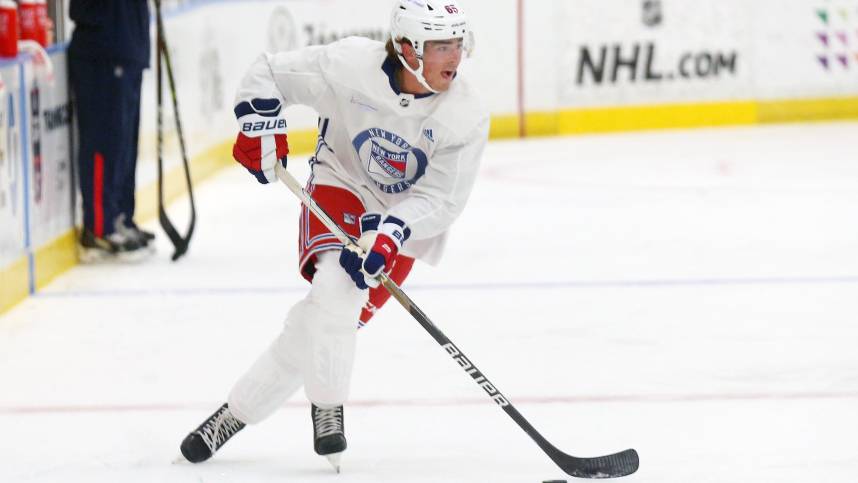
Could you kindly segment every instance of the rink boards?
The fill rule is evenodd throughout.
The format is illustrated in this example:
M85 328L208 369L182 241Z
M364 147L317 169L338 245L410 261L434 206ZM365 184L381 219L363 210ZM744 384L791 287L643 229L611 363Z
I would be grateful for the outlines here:
M0 64L0 171L0 296L0 313L27 295L32 293L75 263L73 238L73 188L70 134L70 109L64 46L59 46L50 52L53 74L34 64L31 57L24 55Z

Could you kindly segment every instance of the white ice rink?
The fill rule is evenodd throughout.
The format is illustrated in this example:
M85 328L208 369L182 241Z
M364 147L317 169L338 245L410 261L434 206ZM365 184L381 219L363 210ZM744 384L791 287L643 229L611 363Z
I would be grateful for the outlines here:
M455 226L447 255L439 268L418 265L404 288L441 329L475 362L545 437L569 454L592 456L634 447L641 453L641 470L623 481L660 483L735 482L855 483L858 472L858 123L846 122L594 136L490 143L468 208ZM172 464L182 438L223 402L232 384L278 332L287 310L308 288L295 271L298 203L282 185L260 186L238 166L197 187L198 226L188 258L171 264L167 239L159 233L157 258L137 266L79 266L0 319L0 482L305 482L380 483L407 482L530 483L566 477L394 300L359 335L358 361L345 423L350 444L339 476L313 450L309 410L302 392L272 418L235 436L211 461L200 465ZM180 220L187 203L180 199L170 210ZM306 173L303 157L289 163L298 174Z

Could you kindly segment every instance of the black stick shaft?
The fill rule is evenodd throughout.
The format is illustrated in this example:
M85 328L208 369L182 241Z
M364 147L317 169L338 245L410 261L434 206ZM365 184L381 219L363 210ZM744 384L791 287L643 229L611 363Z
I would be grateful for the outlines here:
M156 111L157 133L157 139L156 143L157 147L157 170L159 202L159 212L163 211L163 93L161 65L162 61L161 50L159 46L156 50L156 90L157 106ZM156 24L156 45L160 46L162 33L160 22ZM160 0L155 0L156 17L160 19Z
M161 17L158 17L159 26L161 47L163 54L166 69L167 77L170 88L171 98L175 116L176 127L183 161L186 167L188 166L188 158L181 120L176 86L173 73L169 50L168 48ZM193 201L193 193L191 189L191 180L189 170L185 168L185 174L186 180L189 190L189 195Z
M161 0L155 0L156 18L156 50L157 66L156 71L157 81L158 165L159 209L159 222L174 246L173 261L175 261L187 252L191 238L195 229L196 214L192 183L186 147L182 128L175 84L161 11ZM187 233L184 237L180 235L166 213L163 200L163 94L162 61L166 67L172 102L177 133L179 140L184 169L186 185L190 203L191 215Z

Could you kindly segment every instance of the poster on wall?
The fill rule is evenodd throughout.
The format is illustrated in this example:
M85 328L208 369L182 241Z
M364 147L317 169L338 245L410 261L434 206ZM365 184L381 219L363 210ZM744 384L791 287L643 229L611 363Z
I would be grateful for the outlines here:
M52 55L53 75L49 77L45 70L29 62L24 64L25 74L25 107L27 114L26 158L30 166L30 211L32 246L39 247L64 234L73 227L72 194L75 185L72 181L69 142L70 118L65 53L57 52Z
M15 63L0 65L0 270L26 255L25 236L24 175L20 149L19 82L20 66Z

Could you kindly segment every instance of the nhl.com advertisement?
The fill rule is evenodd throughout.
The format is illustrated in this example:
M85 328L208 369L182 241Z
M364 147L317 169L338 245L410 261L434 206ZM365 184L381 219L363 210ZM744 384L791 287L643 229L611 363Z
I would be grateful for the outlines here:
M576 73L576 85L583 85L589 80L596 86L607 82L616 83L624 78L629 82L661 82L665 81L716 78L723 76L735 76L737 68L739 54L738 50L717 50L706 48L674 54L668 59L658 57L659 42L651 41L625 41L579 46ZM662 0L642 0L640 4L640 23L646 29L655 30L661 28L665 21L665 6Z
M658 44L653 41L639 42L592 45L581 45L576 69L576 85L583 85L589 83L596 85L621 82L658 82L680 80L704 79L736 76L739 54L737 50L722 51L704 50L684 52L667 64L674 66L664 69L657 54Z
M609 0L605 2L583 0L575 5L560 4L558 17L569 26L561 42L563 63L560 70L560 101L567 105L593 105L624 104L633 99L638 104L699 100L704 89L703 96L715 99L733 98L739 95L741 85L748 75L746 66L747 38L741 23L735 22L735 2L713 3L685 2L678 0ZM595 15L581 16L584 11Z

